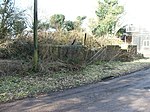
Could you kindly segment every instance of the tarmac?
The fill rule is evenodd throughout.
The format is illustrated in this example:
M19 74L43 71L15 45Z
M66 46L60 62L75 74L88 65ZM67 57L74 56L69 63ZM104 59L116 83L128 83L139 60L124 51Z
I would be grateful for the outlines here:
M1 104L0 107L0 112L150 112L150 69L143 69L143 70L123 76L110 80L99 82L95 84L92 84L76 88L54 93L44 96L40 96L37 98L28 98L9 103Z

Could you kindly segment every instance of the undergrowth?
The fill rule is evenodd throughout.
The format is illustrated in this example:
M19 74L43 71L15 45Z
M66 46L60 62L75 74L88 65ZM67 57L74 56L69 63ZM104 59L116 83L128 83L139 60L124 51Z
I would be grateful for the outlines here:
M138 61L136 62L98 62L95 64L89 65L81 69L76 71L72 71L66 70L63 67L62 69L55 72L42 71L42 70L37 73L34 73L30 71L25 72L24 75L20 74L10 75L12 74L6 75L4 75L0 77L0 102L4 102L13 101L17 99L20 99L28 97L37 97L38 95L45 94L56 91L62 91L66 89L77 87L83 85L97 82L102 80L103 78L111 76L118 76L138 70L147 66L150 66L150 63L146 62L145 63ZM51 65L55 68L55 65ZM49 70L49 67L47 67L47 70ZM62 66L61 63L60 66ZM64 65L63 65L63 66L67 67Z

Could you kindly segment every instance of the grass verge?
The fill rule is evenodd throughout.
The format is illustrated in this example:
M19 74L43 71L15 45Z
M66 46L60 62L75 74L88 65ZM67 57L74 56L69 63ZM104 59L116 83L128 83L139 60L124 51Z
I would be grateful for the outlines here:
M0 79L0 102L2 103L15 100L18 99L20 99L28 97L36 97L36 96L41 94L45 94L56 91L63 91L63 90L71 88L76 87L83 85L97 82L102 80L103 78L111 76L118 76L128 73L150 66L150 62L148 59L147 62L140 61L130 62L97 62L94 64L90 65L83 69L79 71L65 72L66 71L39 75L31 74L33 73L23 76L19 74L14 75L10 76L1 76Z

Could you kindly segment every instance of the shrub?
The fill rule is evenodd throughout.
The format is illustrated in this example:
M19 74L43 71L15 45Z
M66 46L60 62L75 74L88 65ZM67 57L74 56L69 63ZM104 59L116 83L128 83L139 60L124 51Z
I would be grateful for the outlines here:
M66 32L67 31L49 32L39 31L38 33L38 37L39 47L42 45L78 45L83 45L88 49L98 49L103 47L107 45L113 45L113 44L117 45L122 43L122 41L120 39L112 37L112 38L105 37L101 37L97 38L88 34L87 33L86 42L82 42L85 40L85 33L76 31L77 30L72 30L74 31L70 31ZM27 33L26 35L20 34L22 35L18 35L15 39L4 42L6 43L0 44L0 58L5 59L15 58L16 59L29 59L32 57L34 48L33 45L33 38L32 33ZM69 61L73 60L71 59L67 60ZM76 61L78 61L77 59Z

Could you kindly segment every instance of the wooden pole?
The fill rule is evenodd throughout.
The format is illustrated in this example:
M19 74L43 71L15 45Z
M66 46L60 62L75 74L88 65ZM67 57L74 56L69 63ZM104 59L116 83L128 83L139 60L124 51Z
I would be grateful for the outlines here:
M83 44L85 47L86 44L87 34L85 33L83 40Z
M37 6L37 0L34 0L34 53L33 62L34 60L33 66L33 70L36 71L38 70L38 42L37 33L38 19Z

